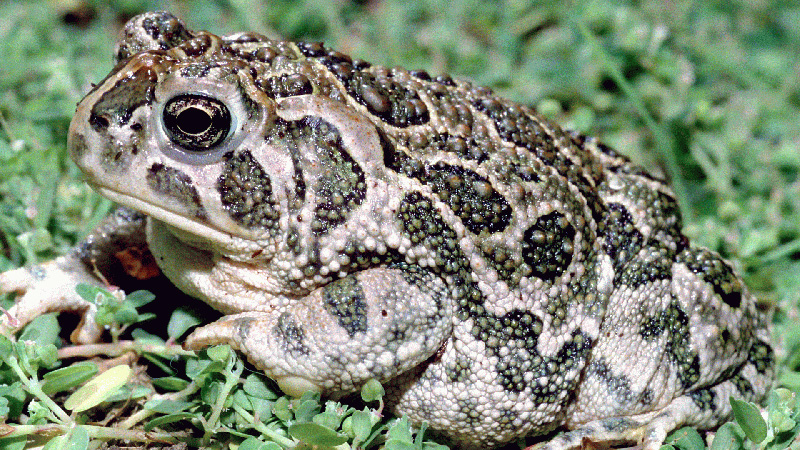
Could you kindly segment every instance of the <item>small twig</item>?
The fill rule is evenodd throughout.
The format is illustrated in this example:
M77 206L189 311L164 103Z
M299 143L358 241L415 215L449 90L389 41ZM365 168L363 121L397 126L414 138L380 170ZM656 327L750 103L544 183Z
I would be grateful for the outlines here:
M99 372L103 372L115 366L123 364L131 366L138 358L140 356L133 352L128 352L116 357L100 361L97 364Z
M157 432L147 432L140 430L127 430L116 428L88 425L79 425L84 428L89 436L93 438L106 440L115 439L145 442L158 442L172 444L179 442L178 438L173 434ZM48 424L46 425L9 425L6 426L12 430L3 436L3 438L34 435L53 436L65 434L73 426ZM185 441L191 438L181 436L180 441Z
M195 352L185 350L177 345L153 344L144 344L133 341L126 341L114 343L79 345L67 347L58 350L58 356L60 359L73 358L88 358L101 355L116 357L121 355L126 352L131 351L139 353L152 353L164 356L194 356Z

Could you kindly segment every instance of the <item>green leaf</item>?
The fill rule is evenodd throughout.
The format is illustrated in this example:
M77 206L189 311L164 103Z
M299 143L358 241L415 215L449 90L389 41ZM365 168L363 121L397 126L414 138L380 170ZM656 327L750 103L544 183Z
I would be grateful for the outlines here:
M380 382L375 379L370 379L362 386L361 393L362 400L365 402L371 402L379 400L385 395L385 391Z
M74 412L78 412L86 410L95 406L104 401L113 394L122 386L127 382L131 374L131 370L129 366L125 365L119 365L107 370L93 379L70 395L64 403L64 407Z
M189 385L189 381L176 377L160 377L162 378L157 378L152 381L155 386L166 390L175 391L179 391L185 388Z
M312 419L313 422L328 428L335 429L339 428L344 417L351 412L344 406L333 401L327 401L325 404L325 409L322 413L315 415Z
M52 413L49 409L36 400L32 400L28 405L28 413L29 417L28 424L44 424L49 422L49 418Z
M157 336L139 328L135 328L131 333L131 336L138 342L143 344L164 345L165 341L161 337Z
M56 313L50 313L36 317L32 322L28 324L20 335L19 340L24 341L34 341L37 345L42 346L49 344L54 344L58 341L61 328L59 326Z
M670 433L665 442L681 450L705 450L705 445L703 439L696 430L690 427L684 427Z
M21 414L27 398L26 392L23 390L21 381L17 381L9 385L0 385L0 397L6 401L7 413L5 414L0 414L0 416L11 417L16 417ZM1 445L0 448L4 448Z
M13 350L13 345L11 341L4 335L0 335L0 359L4 360L4 361L8 359L11 355Z
M47 368L51 368L55 366L59 363L57 350L54 344L48 343L49 344L40 345L38 344L34 347L37 361L40 363L38 364Z
M272 413L282 421L286 422L290 421L294 416L290 409L290 403L287 397L284 396L277 399L272 408Z
M249 437L242 442L239 446L239 450L283 450L280 446L274 442L269 442L265 443L254 437Z
M717 431L712 442L709 450L736 450L742 448L742 439L735 430L735 425L729 422L722 425Z
M244 391L249 395L268 400L274 400L278 398L278 396L273 390L269 388L265 379L257 374L251 374L246 377L243 387Z
M736 421L743 430L748 439L757 444L763 441L767 435L767 424L761 416L759 409L755 404L730 397L730 402Z
M262 421L267 421L272 415L272 402L267 400L250 396L249 400L252 405L252 410L255 417Z
M188 378L199 382L201 376L208 374L216 374L224 370L226 365L222 363L201 357L204 356L204 352L200 352L201 359L191 359L187 361L186 366L185 373Z
M250 397L242 390L238 390L234 391L232 396L233 400L233 405L236 405L248 411L253 411L253 406L250 401Z
M417 450L413 442L397 439L388 439L385 444L384 447L385 450Z
M126 301L130 302L137 309L153 301L157 297L152 293L145 290L138 290L126 295Z
M314 399L309 399L305 400L302 399L293 401L294 409L293 407L295 419L299 422L310 422L314 416L320 412L320 406L318 400Z
M63 450L84 450L88 449L89 441L89 435L87 431L84 427L78 426L69 431L67 442Z
M222 391L223 386L223 382L219 380L214 380L204 384L201 389L201 397L202 401L208 404L214 404Z
M365 409L362 411L355 411L352 415L352 420L351 425L354 436L359 442L363 442L369 435L378 418L373 413Z
M94 376L99 371L95 363L84 361L46 373L43 377L44 383L41 389L48 395L63 391L79 385L85 382Z
M156 427L161 427L168 424L184 420L188 420L193 418L197 415L191 413L181 412L182 413L171 414L159 417L149 421L144 425L144 430L149 431Z
M122 302L113 314L113 319L116 323L121 324L130 324L135 323L138 319L139 315L133 305L127 302Z
M185 410L195 405L193 402L164 399L153 399L155 400L150 400L145 403L144 408L164 414L174 414Z
M184 334L189 329L201 323L201 321L196 317L195 313L184 307L179 307L171 315L167 328L168 335L172 340L176 340Z
M141 314L140 312L135 320L135 322L142 322L156 318L158 316L154 313L145 313Z
M239 445L238 450L263 450L266 444L255 437L251 437L246 439Z
M331 447L345 443L347 441L347 437L340 434L331 429L312 422L292 424L289 428L289 434L296 439L300 440L309 444L323 446Z
M78 283L75 287L75 291L83 300L96 305L101 305L113 297L109 291L100 287L86 283Z
M61 435L54 437L47 442L41 450L64 450L67 448L67 444L68 436L66 435Z
M28 248L34 252L40 252L49 249L53 246L52 237L50 233L46 230L41 228L36 228L17 236L17 240L23 247Z
M27 436L23 435L7 438L0 438L0 447L4 450L23 450L27 442Z
M393 439L410 442L409 443L413 442L412 434L410 425L406 416L404 416L395 421L391 426L387 434L387 439Z
M449 450L451 449L447 446L441 444L425 441L427 442L423 442L422 449L425 450Z
M427 422L423 422L420 426L416 433L416 437L415 438L414 443L417 448L421 449L423 444L424 435L428 425Z
M67 434L54 437L43 448L43 450L84 450L88 449L89 441L89 436L85 428L79 426L70 430Z
M147 386L133 385L126 384L118 389L115 393L109 396L106 400L106 402L113 402L129 400L145 397L153 393L153 389Z
M222 363L226 363L231 356L233 355L231 347L228 345L217 345L207 349L207 354L210 359L214 361Z

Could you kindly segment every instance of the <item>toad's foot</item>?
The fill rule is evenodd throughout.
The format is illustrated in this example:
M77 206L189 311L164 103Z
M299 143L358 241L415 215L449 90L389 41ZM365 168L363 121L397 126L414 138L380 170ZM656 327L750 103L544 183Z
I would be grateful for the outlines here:
M85 265L74 256L68 255L34 267L14 269L0 274L0 293L10 293L15 292L21 294L14 306L4 313L0 321L0 330L5 334L10 334L18 330L35 318L45 313L67 311L80 313L83 319L71 335L71 341L78 343L88 343L97 342L100 338L102 331L95 321L96 306L82 299L75 291L75 286L80 283L99 284L98 279L86 269Z

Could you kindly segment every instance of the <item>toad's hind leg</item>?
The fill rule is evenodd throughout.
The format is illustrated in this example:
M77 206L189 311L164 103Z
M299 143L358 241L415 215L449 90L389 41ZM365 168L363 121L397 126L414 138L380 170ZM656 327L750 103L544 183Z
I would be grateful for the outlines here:
M581 425L574 429L555 436L552 440L537 444L528 448L539 450L564 450L582 448L586 442L602 442L606 444L639 443L644 450L659 450L668 433L682 426L689 426L701 429L711 429L720 425L730 418L731 410L730 397L756 402L761 402L772 384L773 358L771 349L762 336L751 347L747 360L735 374L715 385L698 388L672 400L666 407L660 410L630 417L613 417L595 420Z

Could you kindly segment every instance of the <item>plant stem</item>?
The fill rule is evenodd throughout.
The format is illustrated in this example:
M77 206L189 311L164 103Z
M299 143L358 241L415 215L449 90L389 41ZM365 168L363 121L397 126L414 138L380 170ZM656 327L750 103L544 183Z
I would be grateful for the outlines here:
M182 400L199 390L199 387L193 380L187 387L177 392L166 394L156 394L149 400ZM132 415L117 425L118 428L129 429L157 412L146 409L141 409L141 410Z
M19 365L16 357L11 356L6 360L9 365L23 384L26 390L44 404L49 410L53 412L64 425L74 425L73 419L57 404L42 391L40 384L34 373L29 379Z
M236 356L231 355L231 361L233 364L232 371L230 362L225 371L225 382L219 393L208 420L208 426L206 427L203 439L204 441L209 438L212 431L218 427L218 421L228 396L233 388L239 381L240 376L245 368L243 364Z
M268 437L281 446L289 448L297 444L294 440L290 439L271 429L266 426L261 421L256 421L255 417L242 407L234 403L232 408L240 415L258 431L263 435Z
M88 435L92 438L105 440L116 439L143 442L157 442L174 444L180 441L183 442L192 439L187 436L181 436L180 439L173 434L149 431L151 432L146 432L142 430L125 430L116 428L88 425L78 425L86 430ZM47 424L45 425L8 425L11 431L3 435L4 438L11 437L34 435L53 436L66 434L71 425L63 425ZM194 440L194 444L190 443L190 445L195 445L199 443Z
M152 344L144 344L133 341L118 341L117 343L109 344L94 344L66 347L58 350L59 359L81 357L91 357L99 355L114 356L118 356L129 351L133 351L139 353L151 353L163 356L190 356L195 355L195 352L184 350L178 345Z

